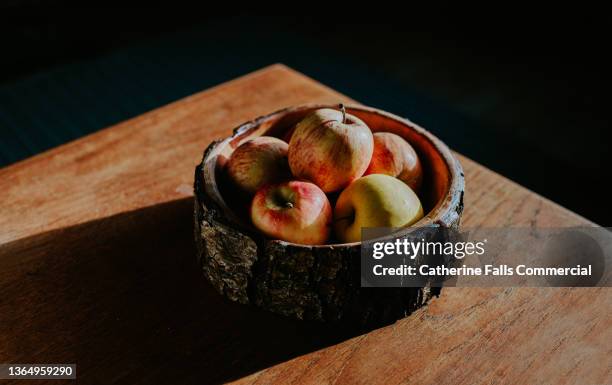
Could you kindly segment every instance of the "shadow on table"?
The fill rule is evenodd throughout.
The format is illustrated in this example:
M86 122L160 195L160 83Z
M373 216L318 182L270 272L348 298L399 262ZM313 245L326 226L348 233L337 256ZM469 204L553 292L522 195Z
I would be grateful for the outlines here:
M323 325L315 325L284 319L256 309L227 302L208 285L193 265L194 248L192 220L193 199L185 199L15 241L0 247L0 362L26 363L77 363L77 378L90 383L124 382L129 383L218 383L241 377L297 356L347 339L357 333Z

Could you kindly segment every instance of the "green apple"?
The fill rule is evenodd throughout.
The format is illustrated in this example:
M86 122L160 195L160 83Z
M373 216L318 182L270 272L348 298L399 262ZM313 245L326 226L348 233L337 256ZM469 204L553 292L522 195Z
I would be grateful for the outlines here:
M413 224L423 217L423 209L419 199L412 189L397 178L382 174L372 174L355 180L339 195L334 211L334 230L337 238L343 242L356 242L361 241L361 228L366 227L405 227Z

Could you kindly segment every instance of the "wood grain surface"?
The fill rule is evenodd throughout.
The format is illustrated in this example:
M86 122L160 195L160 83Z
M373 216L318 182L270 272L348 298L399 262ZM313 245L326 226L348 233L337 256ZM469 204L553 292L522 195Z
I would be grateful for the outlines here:
M274 65L0 170L0 363L76 363L78 382L92 384L125 383L220 383L234 381L244 384L471 384L475 383L552 384L612 384L612 291L607 288L447 288L426 307L394 325L362 334L327 326L286 320L258 310L225 302L201 278L193 267L192 200L193 170L210 140L227 136L238 123L286 106L308 102L331 103L351 100L282 65ZM466 176L464 226L567 226L589 224L586 220L460 155Z

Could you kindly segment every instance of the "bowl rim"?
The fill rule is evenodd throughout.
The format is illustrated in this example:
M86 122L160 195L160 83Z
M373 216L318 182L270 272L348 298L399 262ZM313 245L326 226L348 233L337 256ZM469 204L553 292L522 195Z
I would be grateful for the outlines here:
M372 107L356 104L343 104L347 112L356 111L377 115L387 119L394 120L414 131L428 142L441 156L448 170L448 188L443 197L425 216L411 226L400 229L392 235L406 235L418 228L435 226L440 227L449 227L461 214L463 207L464 183L464 174L461 164L444 142L427 130L412 121L389 112ZM278 116L305 110L313 110L321 108L337 108L339 104L323 103L309 103L283 108L244 123L235 128L231 136L212 142L211 147L224 146L239 136L248 135L249 131L255 131L263 124L278 117ZM206 182L208 178L216 178L215 170L206 167L207 161L211 154L206 150L201 164L202 168L202 176L205 188L205 193L219 205L232 225L239 226L241 221L226 204L217 187L210 191L211 184ZM308 245L290 242L278 239L271 239L259 234L265 241L285 246L310 249L327 248L347 248L361 246L362 242L340 243L316 245ZM224 201L218 202L214 195L219 197ZM229 216L226 211L230 210Z

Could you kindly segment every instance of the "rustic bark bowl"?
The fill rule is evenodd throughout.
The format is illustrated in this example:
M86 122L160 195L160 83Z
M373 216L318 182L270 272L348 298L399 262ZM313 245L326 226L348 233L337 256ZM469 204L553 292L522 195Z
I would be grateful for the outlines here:
M244 304L251 304L285 316L305 320L328 321L345 321L365 326L389 323L407 315L439 293L440 288L433 285L417 288L362 288L360 280L360 243L307 246L266 238L254 229L248 219L246 197L242 196L225 180L224 166L231 153L245 140L262 135L279 137L288 142L295 124L314 109L325 107L336 108L329 105L307 105L284 109L243 124L235 129L231 137L211 143L204 153L202 162L195 170L195 237L197 245L197 263L208 280L217 291L231 300ZM409 141L418 154L425 170L421 198L426 214L417 224L399 231L406 236L420 227L458 228L463 206L464 179L461 166L446 145L426 130L405 119L377 109L360 106L347 106L347 112L361 118L374 132L385 131L395 133Z

